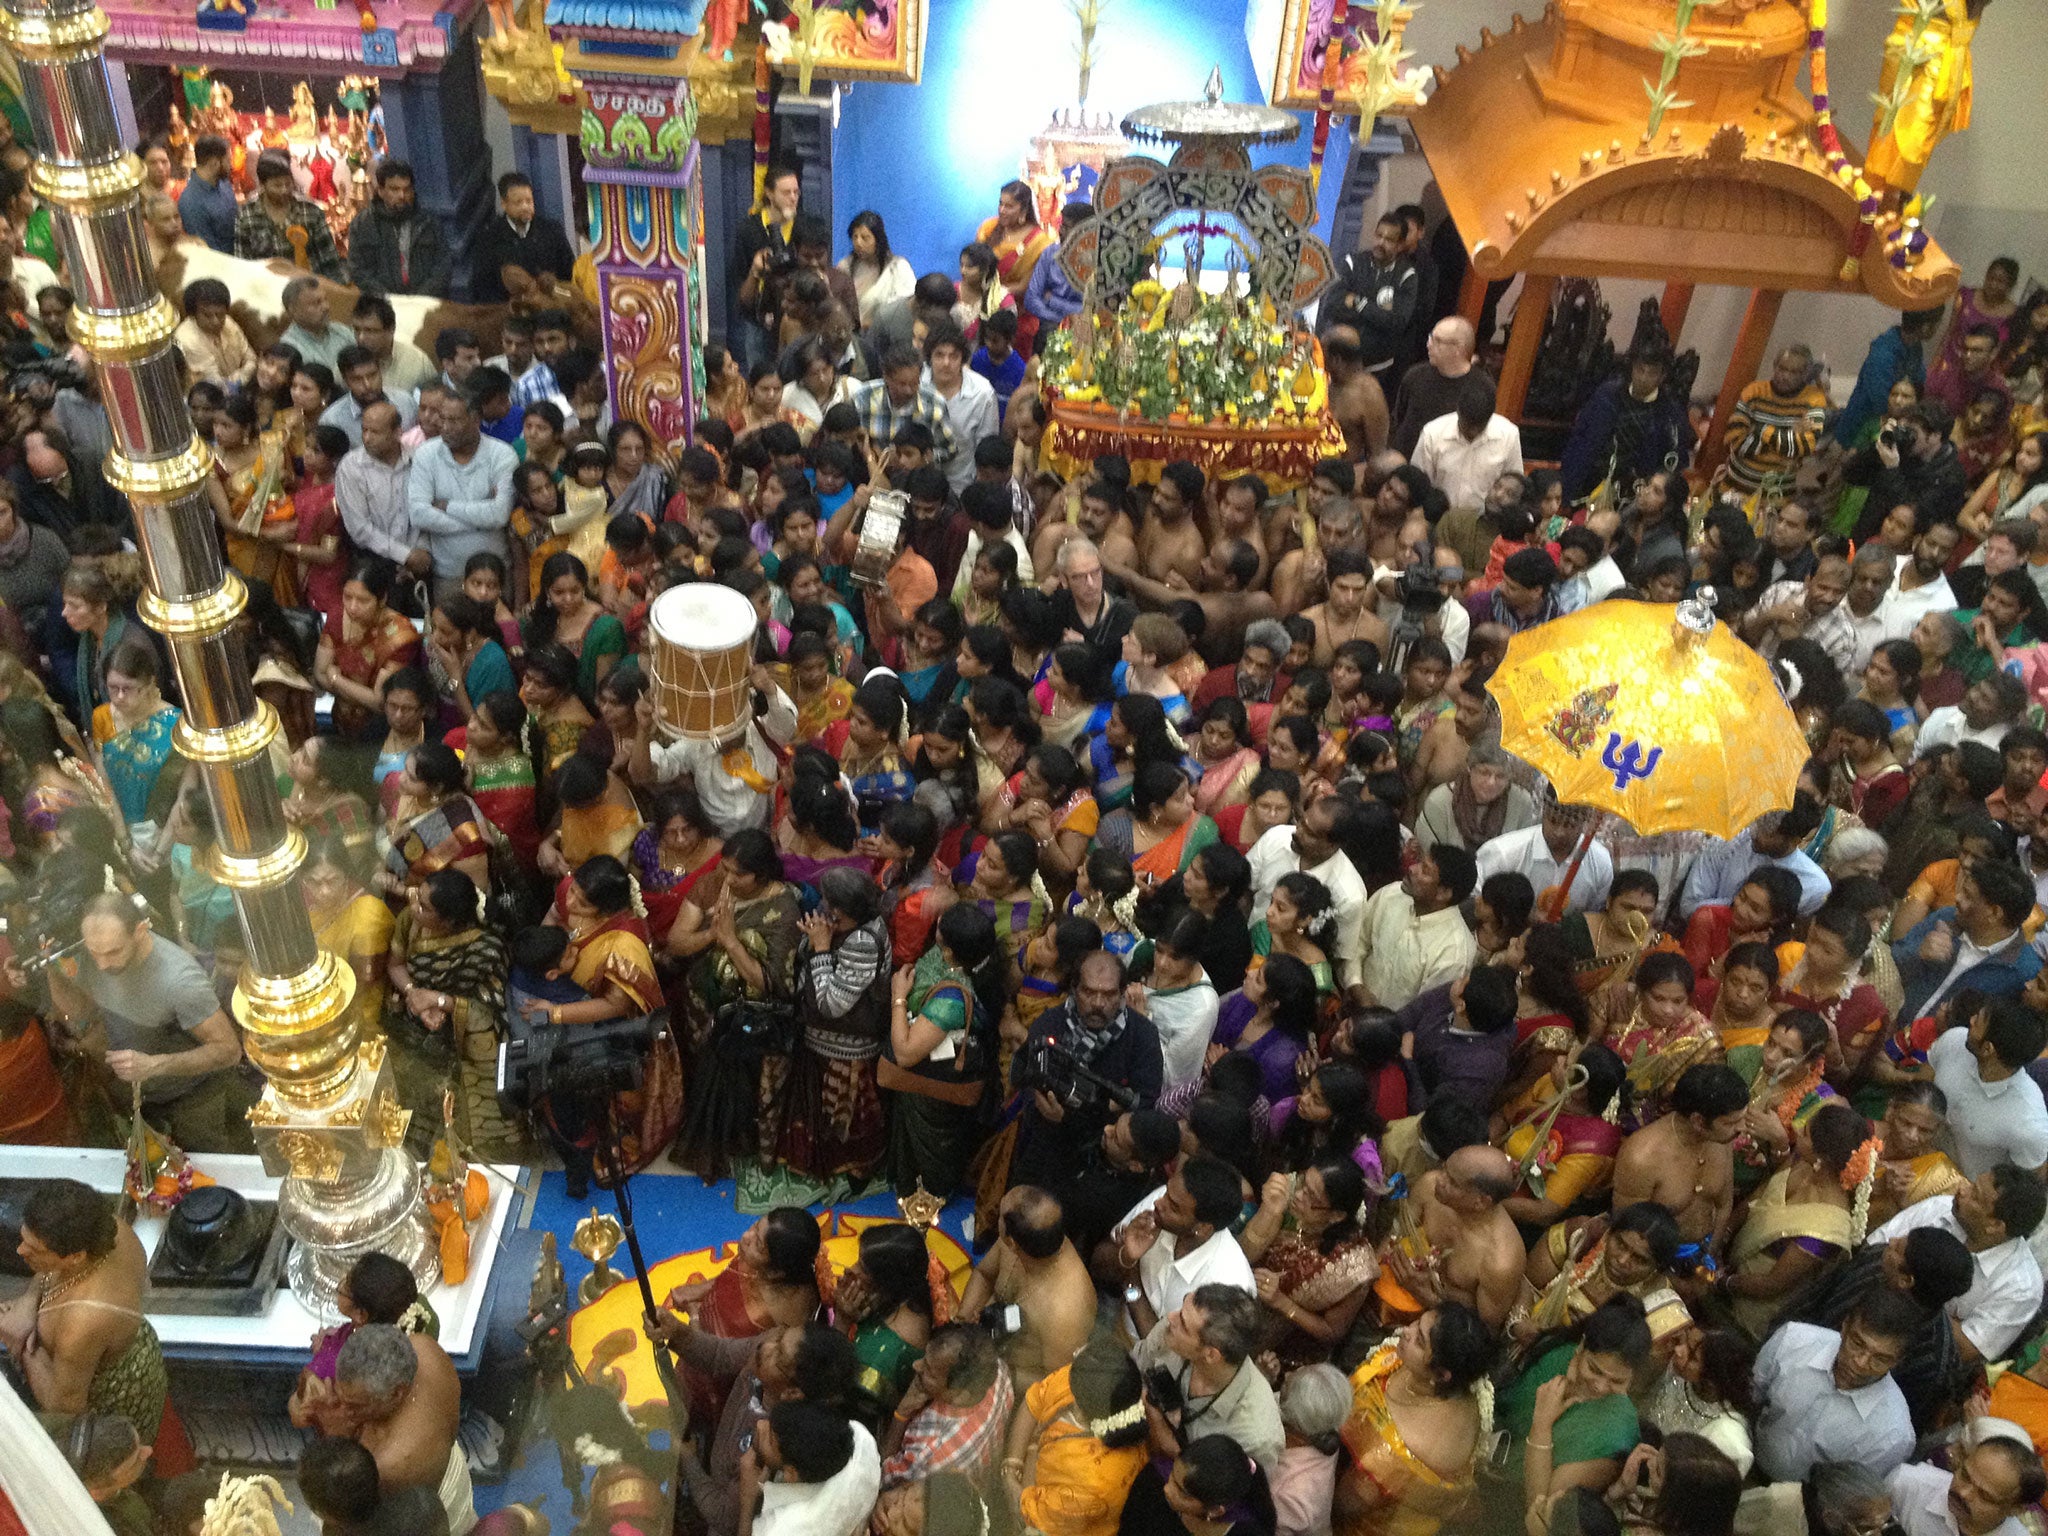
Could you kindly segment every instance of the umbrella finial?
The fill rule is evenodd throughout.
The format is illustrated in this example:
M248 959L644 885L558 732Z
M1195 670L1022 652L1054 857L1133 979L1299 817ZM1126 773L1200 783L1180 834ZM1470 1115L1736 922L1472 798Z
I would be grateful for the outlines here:
M1694 648L1705 642L1715 627L1713 609L1718 600L1715 590L1710 585L1699 589L1695 596L1679 603L1676 608L1673 629L1674 640L1681 650Z
M1213 105L1222 101L1224 92L1224 85L1219 64L1211 68L1212 72L1205 86L1204 100Z

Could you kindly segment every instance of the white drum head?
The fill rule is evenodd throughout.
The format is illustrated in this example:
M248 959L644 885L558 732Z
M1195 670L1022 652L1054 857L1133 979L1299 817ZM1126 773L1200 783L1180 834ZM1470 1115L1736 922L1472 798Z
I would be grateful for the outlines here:
M751 601L730 588L718 583L699 582L669 589L656 599L649 612L650 625L663 639L694 652L718 652L751 639L757 626L757 614Z

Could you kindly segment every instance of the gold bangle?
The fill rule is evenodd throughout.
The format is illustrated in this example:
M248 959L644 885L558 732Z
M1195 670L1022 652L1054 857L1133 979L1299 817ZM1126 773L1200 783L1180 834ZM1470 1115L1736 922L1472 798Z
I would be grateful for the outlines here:
M1525 1448L1536 1448L1551 1449L1554 1441L1548 1439L1540 1440L1530 1437L1525 1442Z

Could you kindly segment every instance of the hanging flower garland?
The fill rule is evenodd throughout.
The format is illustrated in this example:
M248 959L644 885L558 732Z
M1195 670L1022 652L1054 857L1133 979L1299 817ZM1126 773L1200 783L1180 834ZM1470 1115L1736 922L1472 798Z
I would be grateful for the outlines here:
M1833 119L1827 72L1827 0L1810 0L1807 44L1815 133L1828 174L1855 195L1860 225L1851 236L1849 253L1841 270L1842 278L1853 281L1860 275L1862 255L1878 225L1884 199L1849 158ZM1906 215L1887 238L1885 248L1892 266L1903 271L1916 262L1929 240L1918 217L1922 206L1916 197L1902 212Z

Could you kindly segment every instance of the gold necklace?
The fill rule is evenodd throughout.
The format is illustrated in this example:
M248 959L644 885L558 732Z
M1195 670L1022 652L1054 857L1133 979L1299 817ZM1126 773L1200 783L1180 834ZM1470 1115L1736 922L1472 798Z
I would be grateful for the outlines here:
M38 1302L39 1308L50 1304L100 1270L105 1264L110 1255L101 1255L74 1273L54 1282L45 1275L43 1288Z

